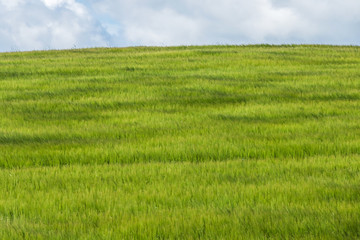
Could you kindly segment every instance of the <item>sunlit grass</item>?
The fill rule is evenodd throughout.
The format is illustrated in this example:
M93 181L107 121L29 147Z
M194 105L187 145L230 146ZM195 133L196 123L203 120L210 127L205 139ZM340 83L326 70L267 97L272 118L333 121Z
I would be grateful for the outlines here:
M333 238L354 239L359 237L360 226L359 183L360 159L358 155L344 157L319 157L302 160L285 159L279 160L238 160L219 162L193 163L157 163L122 165L109 165L50 167L32 168L0 171L0 185L2 192L0 199L0 236L33 239L37 237L73 239L131 238L199 238L204 239L225 238L229 239L270 238L278 239L293 238Z
M360 114L360 47L308 46L265 46L212 46L198 47L99 49L12 53L0 53L0 238L11 239L76 239L147 238L256 239L317 238L353 239L360 238L360 194L359 190Z

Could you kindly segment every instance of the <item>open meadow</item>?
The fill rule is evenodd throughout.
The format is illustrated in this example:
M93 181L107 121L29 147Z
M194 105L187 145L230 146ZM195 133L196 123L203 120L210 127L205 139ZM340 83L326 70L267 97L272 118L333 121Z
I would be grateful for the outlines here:
M360 239L360 47L309 45L287 45L281 46L256 45L252 46L216 46L105 48L0 53L0 239Z

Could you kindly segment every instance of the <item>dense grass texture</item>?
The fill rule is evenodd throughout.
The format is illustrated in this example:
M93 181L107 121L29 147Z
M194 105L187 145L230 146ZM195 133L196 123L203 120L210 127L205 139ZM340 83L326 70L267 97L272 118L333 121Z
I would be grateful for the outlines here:
M360 239L360 47L341 46L301 45L277 46L257 45L253 46L219 46L110 48L6 53L0 53L0 239Z

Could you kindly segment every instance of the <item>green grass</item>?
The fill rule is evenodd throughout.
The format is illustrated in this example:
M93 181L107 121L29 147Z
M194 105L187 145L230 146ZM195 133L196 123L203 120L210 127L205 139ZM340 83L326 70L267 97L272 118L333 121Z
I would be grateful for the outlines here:
M271 239L360 239L360 48L347 46L213 46L157 48L89 49L11 53L0 53L0 239Z

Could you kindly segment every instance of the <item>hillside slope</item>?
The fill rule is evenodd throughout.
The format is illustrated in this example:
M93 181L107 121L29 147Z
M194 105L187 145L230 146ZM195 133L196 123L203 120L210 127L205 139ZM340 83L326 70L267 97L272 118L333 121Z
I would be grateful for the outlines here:
M360 47L334 46L204 46L157 48L148 47L0 53L0 239L39 239L190 238L212 239L223 238L330 238L349 239L360 238L360 54Z

